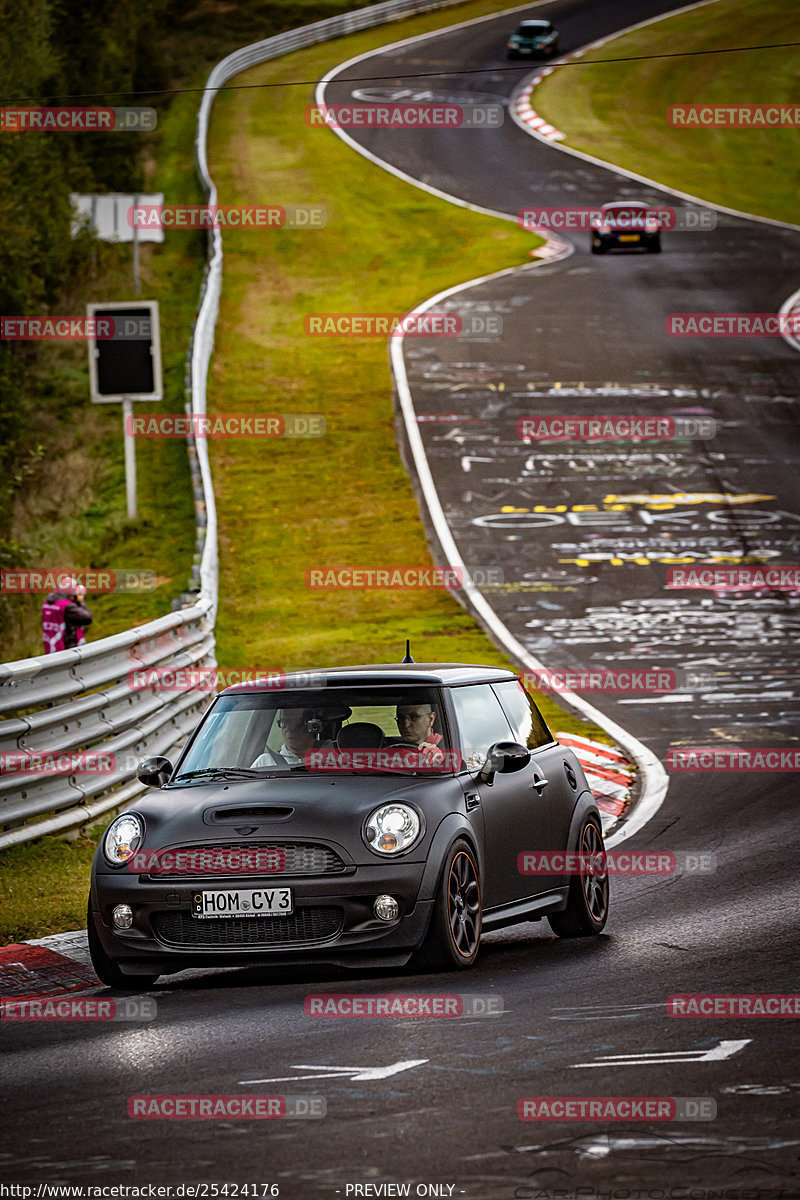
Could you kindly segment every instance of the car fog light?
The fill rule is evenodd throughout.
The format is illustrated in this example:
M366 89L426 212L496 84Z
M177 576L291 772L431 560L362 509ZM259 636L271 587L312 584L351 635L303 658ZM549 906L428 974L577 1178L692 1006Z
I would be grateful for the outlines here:
M395 920L399 914L399 904L397 900L390 895L380 895L374 902L373 909L375 916L379 919L387 922Z
M120 904L115 906L112 912L112 917L113 925L118 929L128 929L132 927L133 921L133 910L128 904Z

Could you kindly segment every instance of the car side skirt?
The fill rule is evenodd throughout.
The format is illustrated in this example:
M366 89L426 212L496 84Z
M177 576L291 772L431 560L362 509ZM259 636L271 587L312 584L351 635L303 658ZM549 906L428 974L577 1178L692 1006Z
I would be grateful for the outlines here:
M561 911L566 907L568 891L566 886L542 895L496 909L484 912L482 926L485 932L526 921L538 920L547 913Z

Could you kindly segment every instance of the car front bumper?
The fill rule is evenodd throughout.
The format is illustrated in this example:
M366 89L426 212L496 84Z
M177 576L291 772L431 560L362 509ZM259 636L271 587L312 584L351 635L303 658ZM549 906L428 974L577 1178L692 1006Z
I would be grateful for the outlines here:
M192 966L247 965L278 961L289 964L320 961L356 965L381 961L401 966L425 938L434 900L419 897L425 862L363 865L346 874L314 878L281 877L280 885L292 888L293 912L289 915L200 919L193 916L192 896L199 890L275 887L275 876L230 879L158 880L120 871L97 873L92 882L91 901L97 933L105 953L128 972L167 973ZM375 918L372 906L377 895L390 894L399 901L400 915L391 923ZM118 904L128 904L134 912L132 928L122 931L112 927L111 911Z
M623 249L635 249L658 242L660 235L658 231L652 232L648 231L634 232L614 231L616 232L593 232L592 237L594 245L601 245L608 249L614 248Z

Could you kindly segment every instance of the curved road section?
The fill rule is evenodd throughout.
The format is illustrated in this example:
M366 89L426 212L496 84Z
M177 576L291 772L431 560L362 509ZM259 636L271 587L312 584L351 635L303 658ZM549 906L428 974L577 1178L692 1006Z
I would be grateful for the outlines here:
M159 1010L152 1021L1 1024L7 1132L0 1157L5 1179L30 1185L171 1186L173 1191L117 1194L295 1200L411 1196L504 1200L784 1200L800 1196L800 1137L792 1117L800 1085L795 1016L756 1016L737 1001L726 1012L667 1005L669 997L792 994L798 953L797 776L790 771L674 770L667 801L621 849L676 854L674 871L613 879L611 920L602 938L559 942L538 924L491 934L469 976L342 975L326 970L215 973L169 980L152 991ZM486 280L447 299L452 312L502 317L502 337L406 340L406 368L419 431L455 544L469 566L502 569L504 582L483 594L528 655L564 672L655 671L676 679L662 691L578 692L651 747L661 760L693 746L796 749L797 596L779 587L729 591L668 588L667 570L757 555L782 564L798 564L797 357L781 339L678 339L665 336L665 317L684 310L774 312L796 288L800 233L722 215L715 231L665 235L663 254L590 256L587 233L572 237L569 257ZM407 133L373 130L357 135L367 149L427 185L514 218L519 208L635 197L663 202L664 194L540 144L507 119L500 128ZM431 99L468 95L507 100L523 71L505 71L504 42L518 11L397 47L351 67L328 91L328 102L344 101L367 88L419 93L419 72L445 72ZM131 1120L125 1099L135 1095L297 1095L310 1103L303 1120ZM668 441L548 443L518 437L517 421L532 417L651 415L701 422ZM467 995L470 1014L451 1019L309 1019L303 999L325 993ZM564 53L667 7L645 0L636 4L574 0L530 9L555 21ZM583 1098L601 1110L565 1109L534 1107L544 1098ZM603 1106L614 1096L628 1101L613 1121Z

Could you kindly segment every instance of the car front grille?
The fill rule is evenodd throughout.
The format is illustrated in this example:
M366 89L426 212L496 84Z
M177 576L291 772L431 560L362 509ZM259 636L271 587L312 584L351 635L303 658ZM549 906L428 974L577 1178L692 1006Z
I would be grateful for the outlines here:
M251 850L256 851L279 850L285 854L285 867L283 871L273 873L282 876L314 876L340 873L346 870L346 865L333 849L324 845L302 842L242 842L232 843L226 842L205 846L189 846L170 848L170 853L201 854L204 850L245 852ZM179 872L172 869L167 872L154 871L146 873L147 877L161 882L167 879L230 878L241 878L250 872L198 871Z
M174 947L210 947L231 949L266 946L298 945L330 940L338 935L343 925L343 909L337 906L309 906L298 909L291 915L259 918L245 917L224 917L213 919L196 919L186 911L156 912L151 915L151 924L156 936L163 944Z

